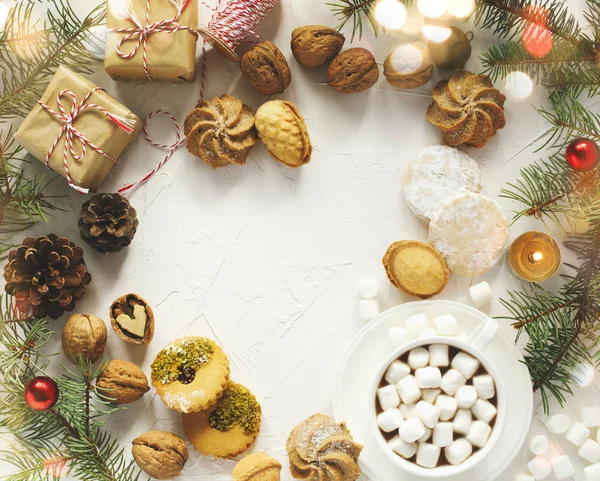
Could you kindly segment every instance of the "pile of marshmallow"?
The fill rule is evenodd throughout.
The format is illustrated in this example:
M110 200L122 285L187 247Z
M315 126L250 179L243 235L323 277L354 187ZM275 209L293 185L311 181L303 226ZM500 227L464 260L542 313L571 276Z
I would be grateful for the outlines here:
M580 457L591 464L583 469L587 481L600 481L600 428L596 431L595 439L590 438L593 429L600 427L600 406L588 406L580 409L581 421L573 422L566 414L557 414L547 419L546 426L550 432L557 435L564 435L568 441L578 448L577 453ZM574 476L575 472L573 465L568 455L557 456L550 460L545 456L548 452L549 442L545 436L537 435L530 441L530 450L536 457L527 464L530 475L524 474L517 476L517 481L540 481L547 478L553 471L556 479L565 479Z
M492 432L491 423L497 415L497 408L490 402L495 396L495 382L490 374L474 375L480 370L480 361L463 351L458 352L450 362L450 348L445 343L413 348L408 354L407 363L397 359L389 367L384 375L385 385L377 390L377 397L382 411L377 417L378 428L385 433L399 432L388 443L390 448L401 457L414 462L425 469L438 467L442 448L448 463L456 466L466 461L476 449L484 448Z

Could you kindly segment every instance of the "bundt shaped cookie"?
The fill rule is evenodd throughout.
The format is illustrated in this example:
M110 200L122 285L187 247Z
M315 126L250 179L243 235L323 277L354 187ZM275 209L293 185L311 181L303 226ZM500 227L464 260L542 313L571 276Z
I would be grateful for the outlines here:
M493 87L491 80L486 75L478 75L465 71L461 71L452 76L448 81L444 80L439 82L433 90L433 102L427 110L427 120L442 130L445 143L451 146L456 146L464 144L478 148L483 147L496 131L504 127L506 122L504 112L505 96Z
M258 136L254 126L254 114L250 108L237 99L225 94L220 97L201 102L187 117L184 124L184 133L187 138L187 149L193 154L201 158L214 169L232 164L245 164L250 148L258 141Z
M339 424L334 422L330 417L322 414L316 414L301 423L293 430L288 439L286 448L289 456L291 473L294 478L312 481L356 481L361 473L358 464L358 459L363 447L355 442L344 423Z

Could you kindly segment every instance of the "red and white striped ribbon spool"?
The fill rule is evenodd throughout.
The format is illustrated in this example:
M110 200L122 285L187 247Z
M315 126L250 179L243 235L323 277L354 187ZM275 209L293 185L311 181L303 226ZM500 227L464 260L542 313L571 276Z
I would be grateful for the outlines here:
M190 2L190 0L170 0L177 10L175 15L169 19L164 19L150 24L151 0L147 0L145 25L142 24L134 10L130 0L127 0L124 6L124 11L122 17L132 22L136 26L113 29L109 31L126 34L118 41L116 48L117 54L122 58L129 59L135 56L141 47L143 58L143 67L148 80L154 81L148 69L147 50L148 39L152 34L159 33L173 34L179 31L188 31L194 35L197 35L197 31L189 26L182 26L177 23L183 12ZM127 53L123 51L123 45L129 41L136 41L135 45L131 51Z
M63 165L69 186L80 193L88 194L89 189L78 186L72 181L68 163L69 154L75 161L79 162L86 156L87 146L115 163L118 161L98 147L88 139L76 128L74 124L78 117L85 111L91 109L101 112L112 122L128 134L133 132L135 125L135 121L112 114L100 105L88 102L93 93L105 90L100 87L96 87L88 92L82 101L78 104L76 95L71 91L66 89L61 91L57 96L57 111L40 101L37 103L64 125L48 152L45 159L45 164L49 169L49 161L60 140L64 135L65 139L63 154ZM71 99L71 107L68 112L64 109L62 97L68 95ZM82 146L79 154L75 150L75 142L76 138Z

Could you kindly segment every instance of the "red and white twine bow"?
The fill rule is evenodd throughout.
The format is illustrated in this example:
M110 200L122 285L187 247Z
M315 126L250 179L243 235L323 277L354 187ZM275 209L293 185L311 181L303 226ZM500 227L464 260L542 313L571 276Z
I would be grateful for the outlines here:
M37 103L64 125L47 154L45 160L45 164L49 169L49 161L61 138L65 137L63 156L63 165L69 186L78 192L87 194L89 189L75 185L71 178L68 162L69 154L75 161L79 162L85 157L88 146L101 155L116 163L118 161L99 148L82 134L74 125L80 114L89 109L101 112L112 122L128 134L133 132L135 124L133 120L123 118L110 113L100 105L87 102L96 91L105 91L100 87L96 87L88 92L82 101L78 104L76 95L69 90L62 90L57 96L57 111L40 101ZM68 95L71 99L71 107L68 112L64 109L62 97ZM75 140L80 142L81 149L78 154L75 149Z
M145 25L142 24L134 10L130 1L126 1L124 18L132 22L136 26L113 29L110 31L125 34L118 42L116 48L117 54L122 58L129 59L135 56L141 47L143 58L143 67L147 77L150 81L154 81L148 69L148 60L147 47L148 39L152 34L159 33L173 34L181 30L186 30L196 36L198 31L188 26L182 26L177 23L183 12L191 0L170 0L177 10L176 14L172 18L150 23L150 18L151 0L147 0ZM136 43L133 49L128 53L123 51L123 45L129 41L135 41Z

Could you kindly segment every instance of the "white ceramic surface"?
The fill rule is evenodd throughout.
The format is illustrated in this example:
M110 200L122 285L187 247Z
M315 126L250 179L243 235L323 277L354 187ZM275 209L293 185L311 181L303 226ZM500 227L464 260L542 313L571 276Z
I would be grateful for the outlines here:
M336 420L344 420L357 441L365 445L360 461L363 469L374 481L388 481L395 478L410 481L425 479L432 473L426 474L420 470L410 469L398 462L382 442L380 434L370 419L374 414L374 382L378 382L384 371L383 364L388 365L403 349L393 350L387 346L387 330L393 326L402 326L405 318L424 311L430 320L437 315L452 314L458 319L461 332L457 345L462 345L467 352L476 353L473 349L465 345L469 336L486 322L487 316L478 310L456 302L431 300L409 303L395 307L383 313L361 330L350 347L339 371L334 388L333 403ZM491 481L500 475L510 464L521 448L527 436L533 413L533 397L529 375L526 369L519 361L521 357L511 340L499 331L480 357L496 380L498 391L509 389L511 395L504 398L504 407L499 406L498 429L494 429L490 446L463 469L456 471L449 470L442 474L447 481ZM414 345L430 343L442 338L433 338L409 344L408 348Z

